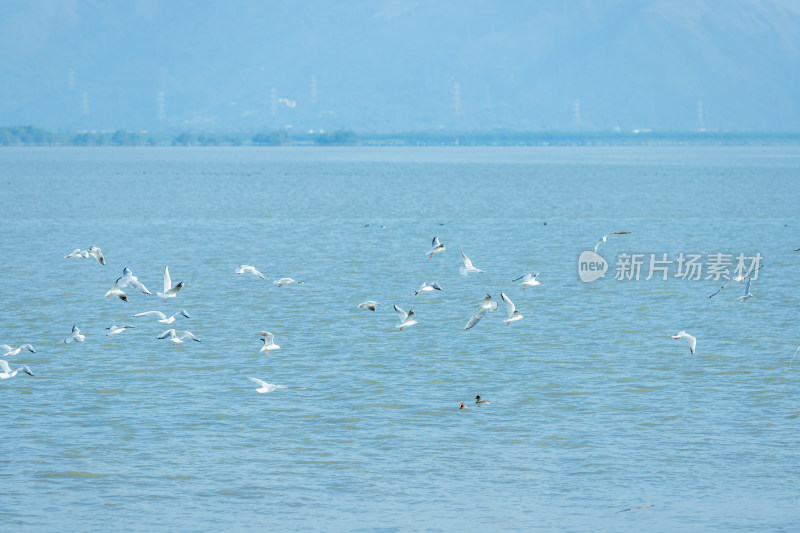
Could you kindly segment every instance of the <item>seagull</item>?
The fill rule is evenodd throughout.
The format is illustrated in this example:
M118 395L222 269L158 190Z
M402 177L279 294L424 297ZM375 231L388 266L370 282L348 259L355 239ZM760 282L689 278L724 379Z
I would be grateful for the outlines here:
M505 302L508 316L507 321L507 325L514 321L522 319L523 317L515 307L514 303L504 294L506 293L501 293L501 299Z
M262 393L272 392L279 388L285 388L287 387L271 384L270 384L262 380L249 376L248 377L250 380L259 385L259 388L256 389L257 392Z
M365 301L358 305L358 308L365 308L371 311L376 311L377 307L381 305L379 302L373 301Z
M264 344L258 352L265 352L266 356L268 356L268 350L279 350L280 346L274 343L274 334L266 331L262 331L258 334L264 337L262 340Z
M428 292L436 290L441 291L444 289L435 281L429 284L427 282L423 282L421 286L415 291L415 295L418 295L424 292Z
M111 327L106 328L106 329L110 330L109 337L113 338L114 334L116 334L125 331L126 329L135 328L135 326L128 324L121 326L112 325Z
M0 374L0 379L7 379L16 376L18 372L22 371L31 376L35 375L31 371L28 366L23 366L18 368L12 372L8 363L6 360L0 360L0 368L2 371Z
M597 253L597 249L600 244L605 243L608 237L612 235L620 235L629 234L632 232L612 232L604 236L603 237L596 245L594 249L595 256Z
M251 273L256 276L260 277L261 279L265 279L265 276L253 266L247 265L241 265L236 271L237 274Z
M92 245L86 252L91 256L95 258L101 265L107 265L103 255L102 250L94 245Z
M120 287L125 287L130 286L146 295L151 295L151 292L139 281L137 277L133 275L131 270L126 267L123 270L123 276L120 278L119 283Z
M279 287L284 284L292 284L296 283L298 284L302 284L305 282L301 281L297 281L289 277L285 277L277 280L273 281L273 283L278 285L278 287Z
M175 344L179 344L184 342L184 339L188 338L197 342L202 342L192 334L192 333L188 331L184 331L181 335L177 335L175 329L169 329L157 337L159 339L167 339L171 341Z
M4 344L0 345L0 349L6 357L11 356L17 355L24 349L25 349L32 353L36 353L36 351L31 344L25 344L21 345L16 348L13 348L8 345Z
M536 274L532 275L529 273L523 276L521 276L511 281L517 281L522 280L522 284L523 290L528 286L536 286L542 284L535 279L539 275L538 271Z
M128 302L127 296L124 291L120 290L118 283L123 278L119 277L115 282L112 288L104 295L109 298L113 295L124 301Z
M439 253L446 250L445 246L439 242L438 237L434 237L432 241L432 249L427 253L431 254L429 258L432 258L434 253Z
M460 273L464 276L466 276L470 273L484 272L485 271L474 267L471 261L465 253L461 252L462 259L465 266L459 268Z
M74 250L69 254L64 257L67 258L79 258L77 257L86 258L90 257L88 251L82 250L81 251L80 248Z
M741 302L745 302L749 299L753 297L753 296L750 290L752 278L748 277L744 295L737 298L737 300L740 300Z
M415 319L414 321L415 314L413 310L412 310L407 313L400 308L395 304L393 307L398 314L400 319L400 323L396 325L401 331L405 327L413 325L418 323Z
M491 403L490 401L482 400L480 395L477 395L476 397L476 401L475 403L479 405L488 405Z
M754 270L752 270L745 275L740 274L731 278L724 283L716 292L709 296L710 298L716 295L727 286L730 281L741 282L747 279L755 272L761 269L764 265L760 265L759 267Z
M191 317L185 309L181 309L181 310L168 317L163 313L159 311L154 310L135 314L134 317L149 316L155 316L159 317L159 322L163 324L170 324L182 316L187 318Z
M75 324L72 329L71 335L65 339L64 338L64 343L70 343L74 341L80 342L84 342L85 336L80 333L80 329Z
M467 324L465 325L464 330L470 329L476 325L485 315L488 311L497 309L497 303L493 301L491 296L487 294L480 305L478 311L475 312L469 320Z
M673 336L672 338L677 340L684 339L689 342L689 347L691 354L695 353L696 342L696 338L688 334L683 330Z
M165 303L167 298L172 297L176 297L178 292L183 288L183 282L178 283L173 288L167 265L164 269L164 288L163 292L159 292L157 293L159 297L163 298Z

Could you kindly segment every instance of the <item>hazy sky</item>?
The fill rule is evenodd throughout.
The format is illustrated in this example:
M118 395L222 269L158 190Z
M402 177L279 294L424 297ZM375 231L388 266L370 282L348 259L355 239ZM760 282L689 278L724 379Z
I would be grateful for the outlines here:
M343 127L368 131L398 131L432 129L603 130L621 129L775 131L800 130L800 108L797 89L800 75L800 0L577 0L569 2L535 1L353 1L348 3L244 0L209 2L153 0L105 1L91 0L6 0L0 4L0 68L5 76L0 88L0 125L32 124L57 129L272 130L285 128L324 129Z

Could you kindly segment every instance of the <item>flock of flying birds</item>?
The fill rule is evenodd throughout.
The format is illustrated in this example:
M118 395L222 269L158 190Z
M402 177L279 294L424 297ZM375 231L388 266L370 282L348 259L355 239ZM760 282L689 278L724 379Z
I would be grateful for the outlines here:
M113 297L128 302L128 296L123 289L130 287L146 295L152 295L150 291L133 273L130 268L124 267L122 276L116 279L111 289L103 295L108 298ZM134 314L133 317L155 317L160 324L169 325L182 318L190 318L189 311L182 309L169 316L158 310L146 311ZM183 282L173 285L167 265L163 273L163 291L155 293L166 302L168 298L175 298L183 288ZM174 328L170 328L156 338L165 339L176 345L188 340L202 342L190 331L177 332ZM106 266L106 261L101 249L94 245L86 250L76 249L64 258L93 258L102 265ZM0 379L7 379L15 376L20 372L33 376L31 369L26 365L12 371L6 359L0 359ZM32 353L36 353L34 346L26 343L14 348L8 345L0 345L0 353L7 357L14 356L25 350ZM264 343L260 351L268 354L268 350L277 350L281 347L274 343L274 336L271 332L261 331L260 334ZM87 339L78 326L74 325L69 336L64 339L63 343L83 342ZM259 379L248 376L251 380L259 385L257 393L270 392L283 387L267 383ZM113 325L107 328L109 338L136 327L132 323L119 326ZM264 275L252 266L244 265L236 270L237 274L250 273L264 279ZM280 287L284 284L304 283L290 278L282 278L273 282Z
M114 297L128 302L127 294L122 290L129 287L146 295L153 294L126 266L121 276L117 278L112 287L105 295L108 299ZM491 295L487 294L464 326L464 331L473 328L490 312L499 308ZM191 318L184 308L168 316L160 311L154 310L137 313L132 317L155 317L160 324L169 325L182 318ZM744 295L738 297L737 301L744 302L753 297L751 290L752 274L760 269L763 265L744 274L735 276L727 280L710 298L722 291L731 281L738 282L747 281ZM183 281L173 286L167 265L163 273L163 290L156 294L166 302L170 298L175 298L184 286ZM202 342L190 331L177 332L173 327L156 337L179 345L187 340ZM93 245L86 250L76 249L64 258L93 258L102 265L107 265L101 248ZM391 306L400 319L396 327L402 330L418 323L413 310L407 312L395 304ZM504 320L507 324L521 320L523 316L509 297L503 291L499 294L506 307L507 316ZM25 365L12 371L7 361L0 358L0 379L7 379L15 376L20 372L33 376L31 369ZM13 348L7 344L0 345L0 353L7 357L18 355L24 350L36 354L34 346L27 343ZM263 345L259 351L268 355L270 350L279 350L280 346L275 343L273 332L259 331ZM475 267L467 255L462 250L461 255L463 266L458 270L464 276L485 271ZM537 274L528 273L511 281L520 281L523 289L540 285ZM673 340L687 340L690 353L695 354L697 339L685 331L681 331L672 336ZM260 393L270 392L283 387L249 376L247 377L259 386L256 391ZM416 291L414 295L443 290L437 281L423 283ZM85 337L75 324L70 335L64 339L64 343L85 342ZM264 275L252 265L241 265L235 272L239 274L251 274L265 280ZM130 323L119 326L113 325L107 328L109 338L136 327ZM447 249L435 236L427 253L430 258ZM375 311L383 305L378 302L369 300L361 303L357 307ZM304 282L285 277L272 281L280 287L285 284L300 284ZM612 235L625 235L631 232L613 232L604 236L594 247L594 253ZM477 395L475 405L486 405L490 403ZM789 367L800 350L799 346L793 356ZM460 409L470 408L462 402Z

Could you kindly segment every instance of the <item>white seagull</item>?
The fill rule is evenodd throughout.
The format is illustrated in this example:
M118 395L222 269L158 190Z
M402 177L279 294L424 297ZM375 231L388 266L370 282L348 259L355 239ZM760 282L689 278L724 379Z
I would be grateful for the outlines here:
M268 350L279 350L280 346L274 343L274 334L270 332L264 331L260 331L258 334L265 338L261 339L264 344L258 352L265 352L266 356L268 356Z
M518 310L516 310L515 306L505 293L501 293L501 299L505 302L508 316L506 320L507 325L514 321L517 321L523 318L523 317Z
M542 284L535 279L539 275L538 271L537 273L532 275L529 273L514 279L512 282L516 282L517 281L522 280L522 284L523 290L528 286L536 286Z
M128 324L121 326L112 325L112 326L105 329L111 330L110 331L108 337L113 338L114 334L116 334L124 331L127 329L135 328L135 326Z
M250 273L265 280L265 276L258 270L254 266L246 265L242 265L236 270L236 274Z
M695 354L696 342L696 338L690 335L683 330L671 337L677 340L684 339L688 341L691 354Z
M112 296L115 296L124 301L128 301L126 293L120 289L118 284L122 278L120 276L115 282L112 288L104 295L109 298Z
M36 353L36 351L31 344L24 344L14 348L8 345L4 344L0 346L0 351L2 351L4 356L13 356L18 354L24 349L25 349L32 353Z
M157 295L162 298L163 298L165 303L167 298L172 297L176 297L178 292L183 288L183 282L178 283L173 288L167 265L164 269L164 275L163 292L158 292Z
M358 308L365 308L371 311L376 311L377 307L381 305L379 302L373 301L365 301L358 305Z
M92 245L87 251L88 254L93 257L101 264L106 266L106 262L103 255L102 250L94 245Z
M90 257L88 251L79 249L72 250L74 251L67 255L66 254L65 258L86 258Z
M155 316L159 317L159 322L163 324L170 324L182 316L187 318L191 317L185 309L181 309L181 310L168 317L168 316L161 312L156 310L138 313L133 315L133 317L151 316Z
M278 285L278 287L282 286L284 284L302 284L305 282L301 281L297 281L289 277L286 277L273 281L273 283Z
M396 305L394 305L393 308L399 314L400 323L396 325L401 331L405 327L413 325L418 323L415 319L414 321L415 314L413 310L407 313L400 308Z
M738 282L742 282L749 278L753 273L761 269L764 265L760 265L759 267L755 269L750 271L745 275L740 274L733 277L728 280L714 293L709 296L710 298L716 295L728 285L731 281Z
M249 376L248 377L250 380L259 385L259 388L256 389L257 392L262 393L272 392L279 388L286 388L285 386L281 386L268 383L262 380Z
M594 248L594 252L596 256L597 252L597 248L598 248L600 244L605 243L608 237L612 235L620 235L629 234L632 232L612 232L606 235L598 242Z
M462 275L466 276L470 273L476 273L483 272L485 271L474 267L471 261L465 253L461 252L462 259L464 264L459 270Z
M134 276L129 268L125 267L123 270L123 275L119 281L119 287L125 287L130 286L146 295L151 295L151 293L138 279L138 277Z
M181 335L177 335L175 329L169 329L157 337L159 339L166 339L170 340L174 344L179 344L184 342L184 339L188 338L197 342L201 342L195 335L188 331L184 331Z
M492 297L487 294L480 305L478 310L474 313L465 326L464 330L470 329L476 325L485 315L488 311L497 309L497 303L493 301Z
M432 258L434 253L439 253L446 250L445 245L441 244L437 237L434 237L432 241L432 247L430 251L428 252L429 256L429 258Z
M80 329L75 324L72 329L72 332L70 336L64 339L64 343L70 343L74 341L79 342L85 342L85 336L80 333Z
M435 290L442 291L442 287L435 281L431 283L423 282L421 286L415 291L415 295L418 295L424 292L430 292Z
M8 379L13 377L17 375L17 373L21 371L31 376L35 375L31 371L28 366L23 366L18 368L12 372L8 363L6 360L0 359L0 369L2 369L2 372L0 372L0 379Z

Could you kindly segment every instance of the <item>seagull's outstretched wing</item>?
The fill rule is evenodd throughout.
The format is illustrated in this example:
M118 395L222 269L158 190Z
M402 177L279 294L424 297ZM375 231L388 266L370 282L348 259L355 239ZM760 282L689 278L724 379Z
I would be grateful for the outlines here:
M400 308L395 304L393 307L394 309L397 313L399 317L401 323L406 321L406 320L409 316L410 315Z
M261 387L266 388L270 387L268 383L264 381L254 377L248 376L249 379L260 386Z
M163 320L167 319L167 316L163 313L159 311L153 310L154 311L149 311L138 313L133 315L133 317L152 316L156 316Z
M464 328L466 330L470 329L476 325L486 314L489 311L490 307L481 306L472 316L467 323Z
M501 297L504 302L505 302L507 310L507 313L509 318L513 316L515 311L515 306L511 300L505 295L506 294L501 292Z
M165 295L172 287L170 275L167 266L165 266L164 271L164 276L163 285L164 289L163 291Z
M183 339L184 338L188 338L192 340L197 342L201 342L192 332L188 331L184 331L180 336L179 338Z
M171 328L158 336L157 338L159 339L172 338L176 336L176 332L174 328Z

